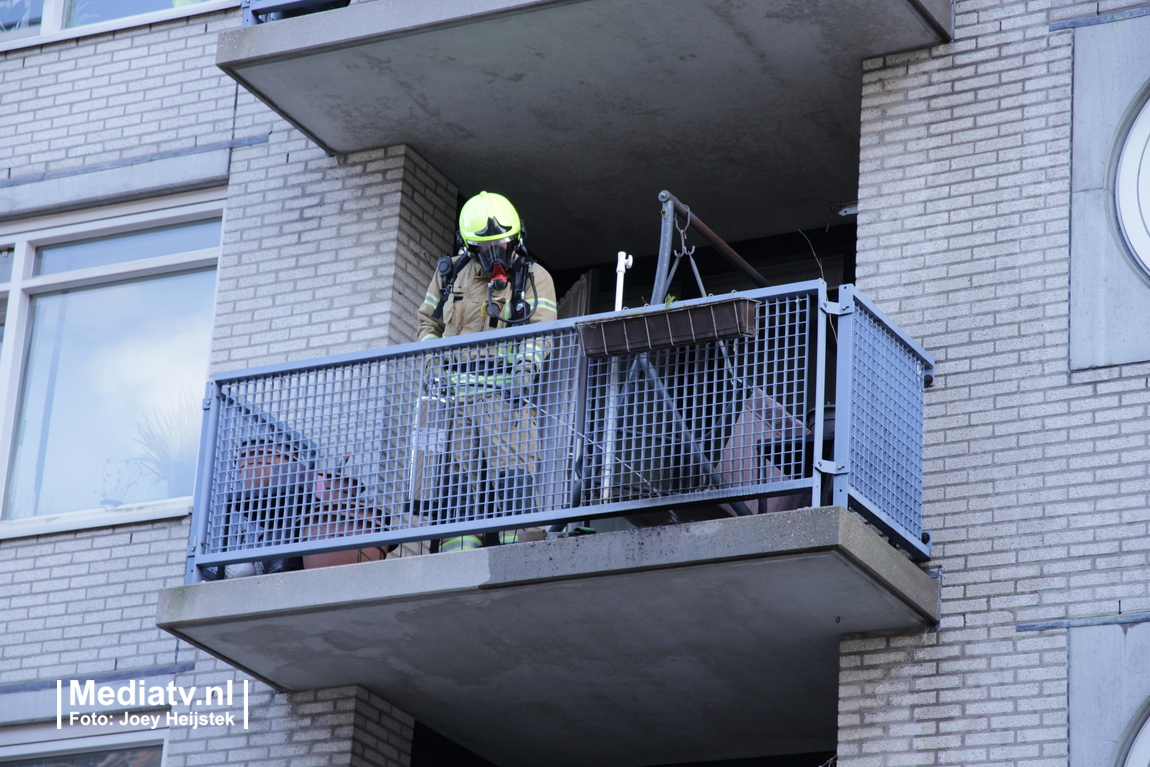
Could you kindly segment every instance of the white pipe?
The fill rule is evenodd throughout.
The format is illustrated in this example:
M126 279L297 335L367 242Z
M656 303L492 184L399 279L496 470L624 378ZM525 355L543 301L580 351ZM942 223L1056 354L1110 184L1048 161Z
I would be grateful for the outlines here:
M615 304L614 309L616 312L622 310L624 279L625 272L633 265L633 256L623 251L619 251L617 255Z
M609 364L609 405L605 438L604 464L602 474L602 484L600 489L601 501L607 503L611 501L616 447L616 437L615 432L617 427L618 409L620 405L619 386L620 369L618 357L612 357ZM622 250L617 253L616 278L615 311L622 311L624 279L625 272L633 265L633 257Z

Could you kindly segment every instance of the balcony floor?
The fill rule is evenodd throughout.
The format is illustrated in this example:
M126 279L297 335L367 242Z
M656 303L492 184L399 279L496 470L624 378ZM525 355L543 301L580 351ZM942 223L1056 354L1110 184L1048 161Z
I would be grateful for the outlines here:
M645 765L835 750L839 637L846 633L890 633L923 630L937 620L938 584L843 508L828 507L596 535L171 588L161 592L157 625L283 690L305 690L357 684L370 689L431 727L498 765Z

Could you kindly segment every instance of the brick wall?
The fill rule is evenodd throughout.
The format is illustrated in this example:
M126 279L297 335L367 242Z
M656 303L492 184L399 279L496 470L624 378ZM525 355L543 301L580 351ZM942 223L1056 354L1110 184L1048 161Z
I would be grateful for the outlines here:
M213 358L213 369L232 369L380 347L414 340L415 314L439 255L451 252L457 189L410 148L401 146L332 159L258 103L244 103L240 114L263 110L266 125L251 124L250 133L271 133L268 143L234 149L220 271Z
M238 721L234 726L172 727L167 734L166 763L170 767L233 764L303 767L404 767L409 764L413 718L362 688L350 687L299 693L279 693L158 629L154 624L158 589L182 584L188 524L168 521L0 541L0 655L0 697L13 685L178 665L185 669L175 674L174 683L183 687L225 686L230 679L238 691L246 678L251 684L249 730ZM33 713L17 712L18 717L37 716ZM50 719L52 710L38 715ZM179 704L172 710L186 712Z
M235 139L234 108L238 85L214 66L216 32L237 25L238 10L211 14L0 53L0 176L0 180L81 167Z
M408 767L410 761L413 719L366 690L355 686L286 694L276 693L257 683L257 691L251 699L252 720L248 731L238 727L197 730L182 728L171 730L166 751L166 765L173 767L231 764L257 767ZM218 664L221 670L213 675L201 674L193 681L205 684L221 684L234 672L224 664L208 659L202 665Z
M238 25L238 9L0 54L0 180L64 171L233 140L269 138L233 151L220 266L213 366L222 369L364 349L412 340L414 315L437 256L451 248L456 188L406 146L337 159L328 157L214 67L216 31ZM181 686L240 685L245 676L154 627L157 589L183 583L188 521L172 520L0 541L0 687L192 663L174 679ZM167 747L167 765L408 765L413 720L359 687L283 695L253 680L251 727L172 728Z
M909 637L846 640L842 644L839 765L1066 764L1066 631L1017 632L1017 623L1150 609L1147 522L1150 518L1149 364L1071 373L1068 365L1070 109L1072 31L1049 31L1050 22L1115 11L1132 3L957 1L955 42L924 51L864 62L857 283L938 359L936 385L927 395L925 527L933 530L935 563L943 568L943 618L939 632Z
M453 185L406 146L336 158L329 157L214 66L216 32L238 25L238 9L0 53L0 174L0 180L64 171L235 140L269 137L267 141L233 149L212 367L228 369L378 347L412 340L414 315L439 255L450 251L457 192Z
M0 541L0 621L6 628L0 635L0 679L9 684L168 665L191 660L193 651L154 626L158 587L182 584L183 562L187 539L187 526L171 522L152 523Z

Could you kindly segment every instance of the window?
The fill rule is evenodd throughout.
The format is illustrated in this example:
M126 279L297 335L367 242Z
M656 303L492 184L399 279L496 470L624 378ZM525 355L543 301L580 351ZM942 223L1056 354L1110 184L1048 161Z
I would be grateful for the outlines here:
M113 714L113 722L102 726L65 723L63 729L56 729L56 720L0 728L0 767L160 767L168 729L162 725L154 729L141 729L141 725L120 723L121 714ZM164 715L164 711L150 712Z
M1 479L4 519L16 519L92 509L134 506L192 495L202 411L200 407L209 354L221 222L218 203L200 203L31 230L0 239L0 247L9 249L10 274L0 288L6 336L0 335L0 389L4 389L0 454L7 471Z
M1150 276L1150 103L1142 106L1126 137L1119 159L1115 184L1116 207L1120 226L1137 265Z
M17 759L12 761L0 761L0 767L161 767L162 746L140 746L108 750L34 757Z
M0 34L31 34L38 30L42 24L43 8L43 0L0 0Z
M1118 13L1106 21L1073 28L1073 69L1071 125L1069 335L1069 359L1071 371L1150 361L1150 270L1150 113L1146 106L1146 91L1150 78L1150 61L1143 43L1150 38L1150 16L1126 18Z
M144 24L187 15L233 7L239 4L238 0L0 0L0 49L11 47L8 43L19 38L38 37L37 42L66 38L139 24Z
M1130 746L1123 763L1123 767L1146 767L1150 762L1150 721L1144 718L1141 727Z

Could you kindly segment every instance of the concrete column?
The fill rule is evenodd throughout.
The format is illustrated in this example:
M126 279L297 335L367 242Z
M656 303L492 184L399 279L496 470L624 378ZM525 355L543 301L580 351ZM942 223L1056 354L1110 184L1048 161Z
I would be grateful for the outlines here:
M276 693L260 683L253 682L249 728L245 730L241 726L192 728L176 727L169 730L165 749L166 763L175 767L190 767L194 765L239 764L258 767L410 767L414 718L361 687L353 686L289 693ZM198 661L196 678L185 677L176 683L201 682L211 676L214 683L236 674L214 658Z
M274 129L268 142L234 150L221 260L212 364L216 371L378 348L414 340L414 316L439 256L450 251L455 224L457 188L406 145L335 158L327 156L294 131Z

